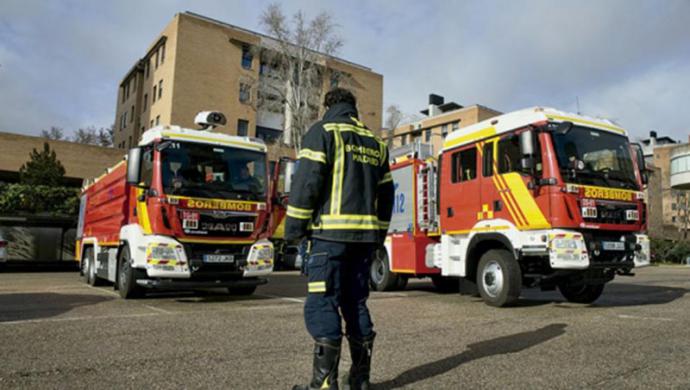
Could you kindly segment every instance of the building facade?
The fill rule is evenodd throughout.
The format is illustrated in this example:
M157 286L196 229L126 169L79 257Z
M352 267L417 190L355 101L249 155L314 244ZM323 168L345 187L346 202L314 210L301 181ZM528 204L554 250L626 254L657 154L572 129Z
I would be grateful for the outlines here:
M145 55L134 64L121 81L117 100L114 139L115 147L126 149L137 144L140 136L146 129L159 125L177 125L194 129L193 119L198 112L211 110L223 112L227 118L227 125L216 130L229 134L262 138L269 141L281 138L285 124L285 105L263 108L259 103L258 80L265 81L271 77L270 69L257 54L257 49L270 50L277 42L274 38L189 12L176 15L149 47ZM337 58L316 53L323 70L322 93L339 84L339 75L348 75L348 86L357 95L361 120L370 128L377 131L381 128L383 77L366 67Z
M433 94L429 95L429 107L419 112L426 116L420 120L410 123L406 123L384 133L383 137L388 143L390 148L400 147L409 143L419 142L432 145L434 155L441 150L443 141L447 134L462 127L474 124L502 114L498 111L481 105L475 105L464 107L454 102L445 103L443 96Z
M649 210L649 233L654 237L674 239L689 239L690 221L689 215L690 209L690 161L690 143L679 143L669 138L661 143L654 139L657 134L653 133L649 140L643 140L643 144L657 144L646 158L650 165L651 173L647 190Z

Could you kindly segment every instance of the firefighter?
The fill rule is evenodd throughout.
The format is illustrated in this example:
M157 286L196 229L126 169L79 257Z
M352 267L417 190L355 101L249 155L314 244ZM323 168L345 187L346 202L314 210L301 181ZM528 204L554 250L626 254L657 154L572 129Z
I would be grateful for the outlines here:
M308 239L309 247L305 270L308 280L308 292L304 308L306 328L315 341L313 361L313 374L310 384L292 389L337 389L342 334L341 315L346 324L346 333L353 363L345 382L353 389L368 389L372 351L375 334L366 302L369 294L369 264L374 251L381 247L391 218L394 193L392 178L389 168L387 146L359 120L354 95L348 90L337 88L326 93L324 104L326 111L322 120L314 124L304 136L288 204L285 237L292 241Z

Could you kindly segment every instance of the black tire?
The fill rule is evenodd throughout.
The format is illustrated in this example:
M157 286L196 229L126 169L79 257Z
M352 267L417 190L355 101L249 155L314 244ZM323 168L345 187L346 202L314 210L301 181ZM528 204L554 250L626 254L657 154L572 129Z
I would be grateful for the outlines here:
M96 271L95 257L93 247L89 246L83 250L81 265L82 265L82 273L83 279L88 285L93 286L97 286L101 284L101 280L97 275Z
M404 290L406 287L408 283L409 277L398 274L397 275L397 283L395 289L398 290Z
M483 254L480 259L476 277L477 285L480 295L486 304L497 307L502 307L514 304L518 299L520 294L522 277L519 265L514 257L509 251L501 249L492 249Z
M391 291L397 288L399 276L390 270L389 262L387 252L385 248L381 247L374 252L370 268L370 285L373 290L378 291Z
M257 288L257 286L235 286L233 287L228 287L227 292L228 290L228 294L238 296L245 296L252 295L255 291Z
M460 284L459 278L451 277L444 277L439 275L431 276L432 283L437 291L443 293L449 293L453 292L454 293L459 292L459 282Z
M131 266L130 252L128 247L124 246L121 250L118 259L117 288L120 296L124 299L133 299L141 297L143 294L141 287L136 284L137 270Z
M594 302L602 295L605 285L606 284L589 284L580 280L580 281L567 280L559 283L558 286L559 290L566 300L570 302L584 304L589 304Z

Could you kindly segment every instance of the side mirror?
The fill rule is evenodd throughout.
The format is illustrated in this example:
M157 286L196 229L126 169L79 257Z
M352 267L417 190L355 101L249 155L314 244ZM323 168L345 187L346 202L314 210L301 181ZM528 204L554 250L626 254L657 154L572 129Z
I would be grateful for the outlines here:
M641 180L644 185L648 184L648 179L646 163L641 145L637 143L631 144L631 148L634 154L640 174Z
M129 150L127 158L127 172L126 181L127 183L135 186L139 184L141 179L140 175L141 161L142 152L141 148L137 147Z
M532 130L528 130L520 133L520 148L522 156L534 156L534 138Z
M283 160L284 168L284 183L283 194L288 195L290 191L293 176L296 171L296 162L289 160Z

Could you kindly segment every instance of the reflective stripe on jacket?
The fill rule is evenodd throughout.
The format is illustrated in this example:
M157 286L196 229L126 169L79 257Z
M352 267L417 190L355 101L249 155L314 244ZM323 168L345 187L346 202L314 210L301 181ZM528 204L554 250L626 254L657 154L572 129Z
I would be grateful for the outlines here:
M285 228L285 238L289 240L298 239L307 235L325 240L349 242L383 242L391 218L394 192L392 179L389 168L387 145L358 120L356 108L343 103L335 105L326 112L323 120L314 124L303 138L302 147L298 155L299 163L292 182Z

